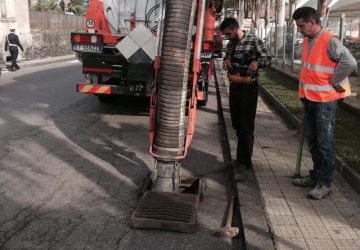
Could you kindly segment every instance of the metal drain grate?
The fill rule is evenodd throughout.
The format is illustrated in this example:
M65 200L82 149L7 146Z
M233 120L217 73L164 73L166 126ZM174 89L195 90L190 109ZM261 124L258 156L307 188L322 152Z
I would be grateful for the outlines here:
M131 226L135 228L145 228L164 229L192 233L196 231L197 223L197 213L199 202L199 195L195 194L183 193L163 192L147 191L143 197L131 218Z

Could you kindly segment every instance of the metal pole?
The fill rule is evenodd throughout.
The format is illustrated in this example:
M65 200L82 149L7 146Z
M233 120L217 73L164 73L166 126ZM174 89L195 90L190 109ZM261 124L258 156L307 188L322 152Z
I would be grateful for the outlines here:
M276 57L277 59L278 51L278 50L282 48L282 46L284 46L283 42L283 38L285 19L285 0L277 0L276 2L277 16L276 21L277 19L276 28L277 32L276 37Z
M346 29L345 28L346 24L345 13L342 13L340 19L340 30L339 35L341 43L343 43L345 36Z
M275 27L275 31L274 42L275 48L274 47L275 52L274 50L275 54L275 62L277 65L278 49L278 23L276 20Z
M292 75L294 72L294 68L295 52L295 45L297 38L296 40L297 32L297 27L295 23L292 23L292 46L291 63L291 71Z
M272 28L270 25L269 38L269 47L271 56L273 56L272 51Z
M294 21L293 19L292 21L292 16L296 8L296 0L291 0L291 1L289 5L290 9L289 12L289 23L291 23L292 27L292 38L291 55L291 72L293 75L294 71L295 47L297 32L297 27Z
M300 126L300 131L298 144L297 151L296 166L294 176L294 178L300 178L301 176L301 167L302 155L304 139L304 110L303 110L301 123Z
M285 63L286 57L285 59L286 51L286 33L287 35L286 30L286 26L283 26L283 49L282 62L282 66L283 70L285 67Z

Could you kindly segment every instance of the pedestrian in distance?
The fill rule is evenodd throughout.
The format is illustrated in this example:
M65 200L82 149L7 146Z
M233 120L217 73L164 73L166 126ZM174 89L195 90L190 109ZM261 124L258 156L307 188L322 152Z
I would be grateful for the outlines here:
M307 177L294 179L293 184L303 187L310 187L314 188L307 193L308 198L317 199L322 199L331 193L331 186L336 168L335 125L336 114L338 103L344 98L351 95L350 83L348 77L357 66L357 62L345 46L331 33L326 31L321 27L319 14L316 10L310 7L302 7L295 10L292 16L296 23L299 32L304 36L299 83L298 95L304 106L304 122L305 136L307 140L312 158L313 164L313 168Z
M248 34L240 28L238 22L233 18L225 18L219 27L221 31L229 40L223 62L223 68L227 73L230 84L230 93L229 102L232 125L236 132L238 141L237 146L237 150L235 166L235 173L252 167L252 161L251 159L253 151L255 120L258 97L258 69L271 65L271 58L266 50L262 40L252 35Z
M11 62L10 71L15 71L19 69L21 69L20 68L17 63L18 52L20 48L22 52L23 51L24 51L23 47L19 40L19 38L15 33L15 29L11 27L10 32L6 37L5 46L5 51L7 51L9 50L11 57Z

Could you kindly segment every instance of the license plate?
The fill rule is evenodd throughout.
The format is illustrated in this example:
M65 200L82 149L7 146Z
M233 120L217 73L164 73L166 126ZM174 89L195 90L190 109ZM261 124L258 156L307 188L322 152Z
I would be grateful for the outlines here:
M100 53L102 52L102 46L98 45L88 45L80 44L76 44L72 46L72 49L75 51L89 52Z
M210 52L203 52L205 53L201 53L201 58L208 59L210 59L212 57L212 53Z

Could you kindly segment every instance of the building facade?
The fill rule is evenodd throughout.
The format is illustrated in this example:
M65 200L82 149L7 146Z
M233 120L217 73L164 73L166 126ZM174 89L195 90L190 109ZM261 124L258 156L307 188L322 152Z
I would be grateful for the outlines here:
M0 0L0 51L5 58L6 54L4 52L4 48L6 36L10 31L10 28L15 28L16 32L19 36L24 48L32 44L32 36L30 32L29 17L29 9L28 0Z

